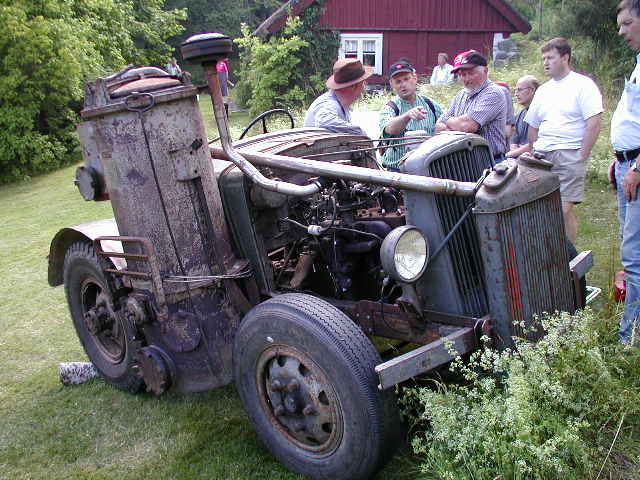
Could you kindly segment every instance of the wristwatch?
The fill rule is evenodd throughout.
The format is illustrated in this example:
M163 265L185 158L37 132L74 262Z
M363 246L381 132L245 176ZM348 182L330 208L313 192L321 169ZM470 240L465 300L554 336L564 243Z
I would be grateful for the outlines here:
M630 165L630 169L637 173L640 173L640 169L637 167L636 162L634 162Z

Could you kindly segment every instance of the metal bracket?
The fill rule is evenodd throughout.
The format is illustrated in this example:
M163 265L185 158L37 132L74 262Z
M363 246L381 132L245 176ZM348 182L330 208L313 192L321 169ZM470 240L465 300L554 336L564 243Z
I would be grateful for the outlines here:
M168 309L165 292L162 283L159 265L153 246L147 238L123 236L104 236L98 237L93 240L95 250L98 255L104 257L126 258L128 266L130 260L148 263L151 273L135 271L124 269L121 270L109 268L104 269L104 272L112 274L147 280L151 282L153 292L158 309L157 315L159 322L164 322L168 320ZM123 243L136 243L142 246L143 253L111 252L104 251L101 245L101 241L118 241Z
M384 390L415 376L426 372L452 360L455 356L450 353L450 348L456 351L458 356L475 349L478 345L475 328L463 327L447 336L380 364L375 367L375 371L378 375L380 382L378 388Z

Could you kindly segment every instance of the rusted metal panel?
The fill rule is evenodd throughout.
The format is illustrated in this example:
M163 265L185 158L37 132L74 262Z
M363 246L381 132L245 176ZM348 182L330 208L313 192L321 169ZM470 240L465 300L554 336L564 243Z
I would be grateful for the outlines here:
M232 379L231 362L232 340L242 312L247 309L246 300L232 280L192 284L165 280L170 277L198 278L229 273L236 263L206 142L207 136L196 99L196 89L188 85L112 99L107 104L83 110L86 127L79 130L85 147L102 166L119 233L122 237L136 237L153 246L155 253L151 255L148 248L141 249L140 242L123 241L124 250L128 255L128 271L138 274L125 276L138 292L152 291L156 321L145 322L143 328L147 341L163 351L170 352L175 368L175 380L171 387L181 391L198 391L224 385ZM186 343L175 336L180 331L199 332ZM149 274L153 279L154 288L150 288ZM113 268L108 274L122 274Z
M378 365L374 368L380 379L379 389L383 390L391 387L401 382L426 372L452 360L455 356L464 354L478 347L477 336L473 328L461 327L444 337Z

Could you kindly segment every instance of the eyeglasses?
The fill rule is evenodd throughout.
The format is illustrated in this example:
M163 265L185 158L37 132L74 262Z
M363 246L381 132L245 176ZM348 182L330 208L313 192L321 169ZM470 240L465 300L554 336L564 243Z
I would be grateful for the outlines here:
M534 88L532 87L517 87L519 88L515 88L514 90L516 93L525 91L526 90Z

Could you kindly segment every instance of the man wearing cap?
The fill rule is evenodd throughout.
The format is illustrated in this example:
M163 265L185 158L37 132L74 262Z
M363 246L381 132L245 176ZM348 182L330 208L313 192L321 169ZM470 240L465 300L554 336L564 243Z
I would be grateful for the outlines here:
M338 133L348 133L367 136L363 129L351 123L350 107L363 93L367 78L372 75L373 71L372 67L362 65L359 60L352 58L348 59L340 59L335 62L333 68L333 73L325 83L329 90L317 98L310 106L306 113L304 126L323 128Z
M603 108L602 97L596 83L587 76L571 71L571 47L566 39L559 37L549 41L541 48L545 73L551 78L537 89L524 120L528 125L528 142L534 150L546 153L546 159L553 163L552 172L559 176L560 184L560 191L566 234L573 243L576 239L578 226L573 207L584 200L584 186L587 162L600 130Z
M458 73L465 87L454 98L448 110L440 117L436 126L436 132L451 130L477 134L486 139L496 162L503 161L506 148L506 139L505 135L507 107L503 88L488 79L487 59L475 50L469 50L455 56L453 72Z
M417 89L417 76L414 67L407 61L398 61L390 66L390 84L396 94L385 106L381 111L379 117L379 122L382 138L404 137L408 131L422 130L427 135L433 135L435 131L435 124L442 111L440 105L428 98L416 93ZM382 157L382 163L389 170L399 170L400 159L404 156L406 149L405 145L396 147L386 148Z

